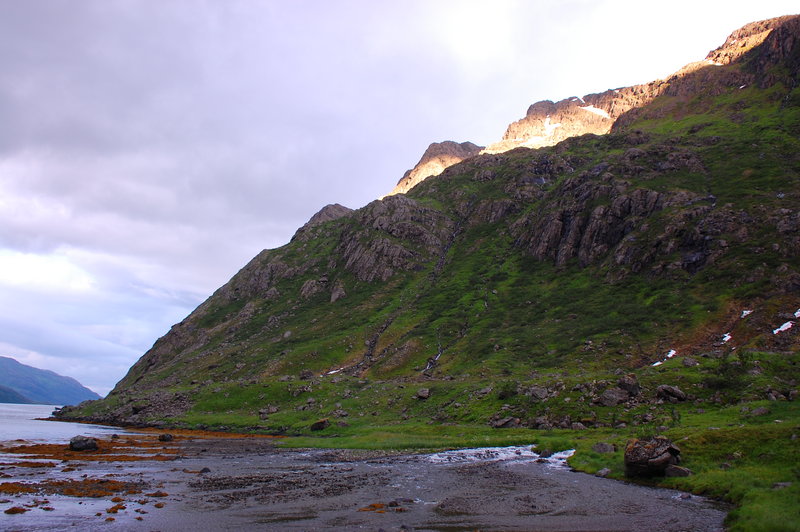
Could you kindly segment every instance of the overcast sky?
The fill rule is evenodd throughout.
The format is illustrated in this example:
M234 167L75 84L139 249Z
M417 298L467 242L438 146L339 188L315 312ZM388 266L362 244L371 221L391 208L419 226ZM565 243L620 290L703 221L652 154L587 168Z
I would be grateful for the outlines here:
M261 250L286 244L297 228L325 204L337 202L355 209L388 192L432 141L453 140L487 144L500 139L508 123L522 117L530 103L544 99L554 100L662 78L721 44L729 33L746 22L796 12L796 1L753 1L530 0L526 1L408 0L118 0L0 0L0 355L75 378L104 395L153 343Z

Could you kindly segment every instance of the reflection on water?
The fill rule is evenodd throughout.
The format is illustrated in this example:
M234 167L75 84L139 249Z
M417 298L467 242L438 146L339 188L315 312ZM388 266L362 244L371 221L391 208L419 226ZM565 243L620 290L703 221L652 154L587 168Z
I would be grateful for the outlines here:
M49 421L37 419L49 417L56 406L50 405L9 404L0 402L0 441L6 441L20 439L45 443L56 443L68 441L71 437L79 434L97 437L107 437L114 433L123 434L125 430L115 427L110 427L90 424Z

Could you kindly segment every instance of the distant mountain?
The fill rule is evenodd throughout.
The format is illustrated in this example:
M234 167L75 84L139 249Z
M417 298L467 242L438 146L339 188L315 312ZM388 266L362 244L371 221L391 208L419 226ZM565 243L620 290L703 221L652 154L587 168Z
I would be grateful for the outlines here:
M12 358L0 356L0 402L15 403L34 403L58 405L77 404L83 401L93 399L100 399L99 395L83 386L73 378L62 376L48 370L43 370L22 364Z
M34 403L34 402L15 391L14 390L4 386L0 386L0 403L28 404Z

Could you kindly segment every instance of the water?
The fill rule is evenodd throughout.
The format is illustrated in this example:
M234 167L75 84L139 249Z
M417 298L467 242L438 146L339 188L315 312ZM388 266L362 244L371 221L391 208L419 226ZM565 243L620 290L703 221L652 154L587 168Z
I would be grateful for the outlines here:
M0 441L7 441L21 439L31 442L42 443L61 443L66 442L75 435L83 435L95 437L109 437L112 433L123 434L127 432L117 427L56 421L46 421L36 418L48 418L57 406L51 405L40 405L0 403Z

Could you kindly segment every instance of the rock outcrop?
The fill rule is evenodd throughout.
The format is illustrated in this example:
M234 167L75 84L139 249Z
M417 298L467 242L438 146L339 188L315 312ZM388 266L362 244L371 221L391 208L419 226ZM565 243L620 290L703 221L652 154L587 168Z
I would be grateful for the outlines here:
M310 229L326 222L335 220L347 216L353 212L353 209L337 204L328 204L311 217L308 222L298 229L292 239L293 240L302 237L307 234Z
M447 168L479 153L483 148L470 142L459 143L451 141L445 141L430 144L417 164L411 169L406 172L389 195L406 193L420 182L429 177L438 175Z

